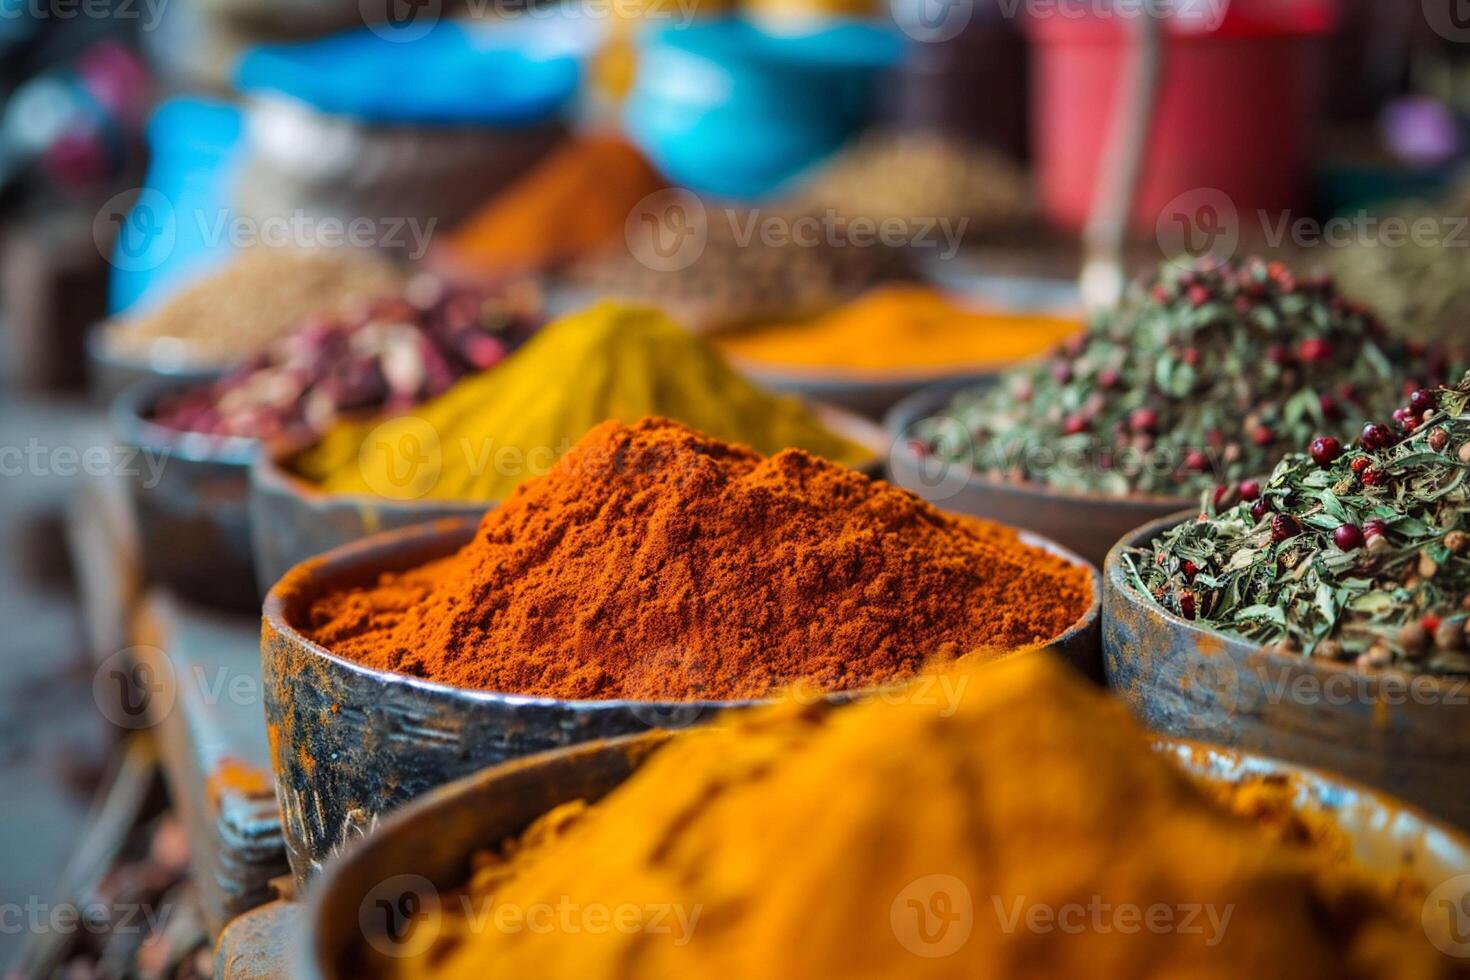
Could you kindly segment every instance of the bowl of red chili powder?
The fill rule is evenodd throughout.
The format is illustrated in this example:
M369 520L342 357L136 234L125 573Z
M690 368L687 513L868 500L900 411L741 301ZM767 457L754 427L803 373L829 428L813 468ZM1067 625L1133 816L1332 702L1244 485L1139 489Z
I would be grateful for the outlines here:
M267 717L292 868L304 880L340 845L404 801L486 765L601 737L687 725L786 695L850 701L963 656L998 656L1047 645L1093 676L1098 675L1099 574L1089 563L1041 539L979 519L944 514L906 491L796 449L769 457L701 435L670 420L647 419L631 426L609 421L593 429L543 477L527 482L481 519L445 521L368 538L295 567L266 596L262 660Z

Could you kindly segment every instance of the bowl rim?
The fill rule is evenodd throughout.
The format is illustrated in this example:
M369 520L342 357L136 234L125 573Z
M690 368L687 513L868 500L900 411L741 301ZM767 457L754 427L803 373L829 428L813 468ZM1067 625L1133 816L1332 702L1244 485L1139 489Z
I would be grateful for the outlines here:
M1455 682L1447 676L1390 669L1367 673L1345 663L1306 657L1289 657L1240 637L1187 620L1137 594L1127 580L1122 568L1122 555L1127 550L1143 546L1163 532L1180 524L1195 519L1197 512L1190 509L1150 521L1130 531L1109 550L1103 566L1104 588L1132 606L1164 622L1171 628L1183 632L1194 640L1206 639L1238 657L1248 657L1266 667L1315 673L1326 681L1335 677L1347 677L1377 684L1385 677L1404 678L1413 682L1431 685L1437 694L1450 694ZM1446 711L1456 707L1448 698L1439 702ZM1470 710L1469 703L1460 710Z
M1062 490L1034 481L1010 481L976 470L971 464L951 464L965 475L965 489L976 488L992 493L1003 493L1070 504L1105 505L1154 513L1164 507L1183 509L1196 505L1197 498L1147 494L1113 495ZM904 434L920 419L946 403L955 395L976 385L974 381L951 379L922 388L897 402L884 416L883 424L891 440L891 463L901 462L911 467L921 465L919 456L912 451ZM989 383L999 384L1006 372L997 372Z
M605 699L570 699L468 688L371 667L334 653L305 635L289 618L286 611L302 594L321 593L324 579L369 559L420 546L416 565L436 559L423 557L423 550L435 551L441 558L468 543L479 526L481 517L443 517L427 522L363 537L297 564L273 584L262 602L262 622L270 632L302 651L377 684L404 685L435 697L470 701L486 705L508 705L577 711L619 712L680 709L684 710L715 711L774 703L786 696L724 700L646 701L625 698ZM1065 548L1035 533L1015 528L1021 540L1088 571L1092 593L1088 606L1068 629L1038 648L1054 648L1078 641L1090 631L1101 626L1102 577L1098 568ZM887 684L847 690L815 692L816 699L857 700L910 682L910 677ZM391 563L379 572L401 568Z
M132 383L116 396L108 408L108 420L114 436L122 441L145 448L157 449L170 456L192 461L248 467L260 452L262 441L253 437L218 435L174 429L153 421L149 416L162 396L194 389L207 382L174 378L151 378Z
M601 738L534 754L489 766L423 793L384 816L374 833L361 839L322 869L305 898L304 927L298 935L292 960L302 976L311 980L337 975L339 971L327 972L319 937L326 935L322 920L329 913L328 900L357 865L369 859L380 842L403 832L429 812L455 805L455 801L484 786L528 770L547 767L583 755L595 756L615 751L637 756L634 771L682 732L654 729L644 732ZM1197 778L1225 782L1230 778L1210 772L1212 761L1224 764L1243 777L1251 774L1284 773L1298 791L1306 790L1311 801L1310 808L1332 814L1339 808L1331 800L1343 791L1354 794L1384 816L1409 819L1423 837L1434 835L1463 854L1470 855L1470 833L1386 792L1337 773L1231 747L1148 732L1143 733L1150 748ZM1400 822L1396 819L1381 821L1384 828ZM1309 809L1293 801L1294 811ZM417 873L401 869L400 874Z

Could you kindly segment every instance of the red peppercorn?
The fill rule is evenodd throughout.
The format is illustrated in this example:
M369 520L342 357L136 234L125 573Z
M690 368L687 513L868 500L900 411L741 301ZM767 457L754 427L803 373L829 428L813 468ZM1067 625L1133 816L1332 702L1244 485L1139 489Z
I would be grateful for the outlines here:
M1162 305L1170 300L1170 292L1164 284L1160 283L1154 285L1151 292L1153 300Z
M1371 458L1364 456L1354 457L1350 464L1351 471L1356 474L1360 474L1371 466Z
M1186 469L1197 472L1201 472L1207 469L1209 465L1208 457L1202 451L1194 450L1189 452L1186 456L1184 464Z
M1194 594L1188 590L1184 590L1179 595L1179 603L1181 615L1186 619L1193 620L1196 615L1196 602Z
M1364 449L1373 452L1390 447L1394 442L1394 436L1392 432L1387 426L1374 422L1369 422L1363 428L1361 434L1361 441Z
M1438 630L1442 622L1441 617L1431 614L1427 614L1421 618L1420 623L1421 627L1431 634Z
M1063 361L1052 364L1051 373L1054 380L1060 384L1067 384L1071 382L1074 376L1073 367L1068 363Z
M1403 425L1410 416L1408 408L1401 407L1394 410L1392 414L1392 418L1394 422Z
M1199 350L1193 347L1190 347L1183 350L1181 354L1181 360L1187 365L1194 366L1198 364L1201 356Z
M1194 285L1189 287L1187 294L1188 299L1192 306L1199 307L1209 301L1210 297L1208 290L1204 287L1199 285Z
M1341 409L1336 399L1330 393L1324 393L1319 396L1319 405L1321 413L1324 419L1333 420L1340 418L1342 414Z
M1337 438L1329 436L1323 436L1313 440L1309 448L1309 452L1313 460L1320 466L1328 466L1342 454L1342 446Z
M1293 359L1293 355L1286 346L1279 344L1272 344L1268 346L1266 353L1268 360L1277 365L1284 365L1292 363Z
M1250 512L1254 520L1259 523L1271 509L1267 498L1259 498L1251 505Z
M1297 536L1300 532L1300 526L1294 518L1285 514L1277 514L1272 517L1271 526L1271 539L1274 544Z
M1298 352L1300 359L1309 363L1327 361L1332 357L1333 351L1331 343L1324 338L1308 338L1299 345Z
M1233 302L1234 309L1236 313L1243 316L1249 313L1252 307L1251 301L1249 297L1245 295L1237 295Z
M1364 535L1361 529L1355 525L1349 524L1342 524L1333 533L1334 544L1337 548L1345 552L1356 550L1364 545Z
M1369 467L1362 472L1361 479L1365 486L1377 486L1383 484L1387 479L1387 474L1377 468Z
M1139 408L1132 411L1129 416L1129 428L1136 433L1153 433L1157 427L1158 417L1156 410L1146 408Z
M1245 480L1239 486L1240 494L1243 500L1250 501L1257 500L1260 494L1260 485L1258 481L1254 480Z
M1089 421L1085 416L1078 414L1074 414L1067 417L1063 426L1063 431L1065 435L1074 435L1087 431L1089 425Z
M1100 387L1104 389L1113 389L1117 387L1121 380L1119 373L1115 370L1111 369L1102 369L1097 376L1097 382Z
M1429 435L1428 441L1431 448L1436 452L1443 451L1448 442L1449 436L1447 431L1443 428L1435 428Z
M1197 571L1197 567L1192 561L1186 560L1182 562L1181 569L1183 575L1186 581L1192 583L1196 577Z
M1437 404L1437 398L1434 392L1428 389L1421 388L1414 391L1409 397L1409 406L1410 410L1420 414L1435 408Z
M1275 438L1273 430L1269 427L1264 425L1258 425L1252 429L1250 436L1252 442L1258 446L1266 446L1271 444Z

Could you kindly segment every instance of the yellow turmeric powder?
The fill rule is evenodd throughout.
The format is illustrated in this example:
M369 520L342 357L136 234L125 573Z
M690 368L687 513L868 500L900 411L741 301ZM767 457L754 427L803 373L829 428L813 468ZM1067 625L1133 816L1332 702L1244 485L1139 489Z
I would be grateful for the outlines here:
M795 699L722 727L685 732L660 749L633 777L598 804L572 803L550 811L519 840L478 859L464 892L448 894L414 924L401 948L426 951L391 960L366 954L378 971L400 977L678 978L705 977L1230 978L1438 977L1462 975L1465 967L1434 950L1419 923L1419 901L1407 908L1385 880L1339 861L1343 849L1273 832L1222 803L1167 757L1154 751L1123 708L1046 654L1029 653L935 677L898 695L845 709L803 708Z
M927 371L944 368L983 368L1004 366L1039 354L1081 329L1081 322L1060 317L981 311L961 305L939 292L921 285L895 284L876 288L828 314L803 322L774 324L733 332L716 340L728 355L759 364L807 368L819 367L861 372Z
M442 396L388 421L342 421L291 463L296 472L330 492L368 494L398 499L503 500L523 480L544 474L590 429L609 418L632 423L648 416L666 416L723 441L747 445L768 456L793 446L837 462L858 466L872 459L873 453L826 429L803 402L763 391L737 374L717 351L651 308L604 302L546 326L517 352L491 370L462 379Z

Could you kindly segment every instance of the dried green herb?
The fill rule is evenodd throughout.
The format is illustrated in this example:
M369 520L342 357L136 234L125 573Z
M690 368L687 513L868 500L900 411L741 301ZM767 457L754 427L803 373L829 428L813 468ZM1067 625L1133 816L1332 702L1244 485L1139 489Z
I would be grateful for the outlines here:
M1369 423L1354 447L1334 453L1294 453L1281 461L1267 481L1230 488L1241 502L1216 508L1214 493L1205 493L1200 519L1177 526L1149 544L1123 554L1125 571L1134 588L1173 613L1285 652L1354 662L1362 669L1395 666L1435 674L1470 674L1466 627L1470 603L1470 381L1470 374L1455 387L1415 391L1390 424Z
M920 422L911 434L920 452L1015 480L1040 482L1067 491L1188 497L1208 487L1266 473L1281 456L1323 432L1346 438L1368 417L1391 410L1407 377L1416 385L1443 383L1444 354L1389 337L1371 313L1339 296L1327 277L1299 280L1281 264L1254 259L1237 266L1183 267L1166 262L1152 280L1135 284L1119 310L1100 319L1045 361L1013 371L997 386L959 395L943 415Z

